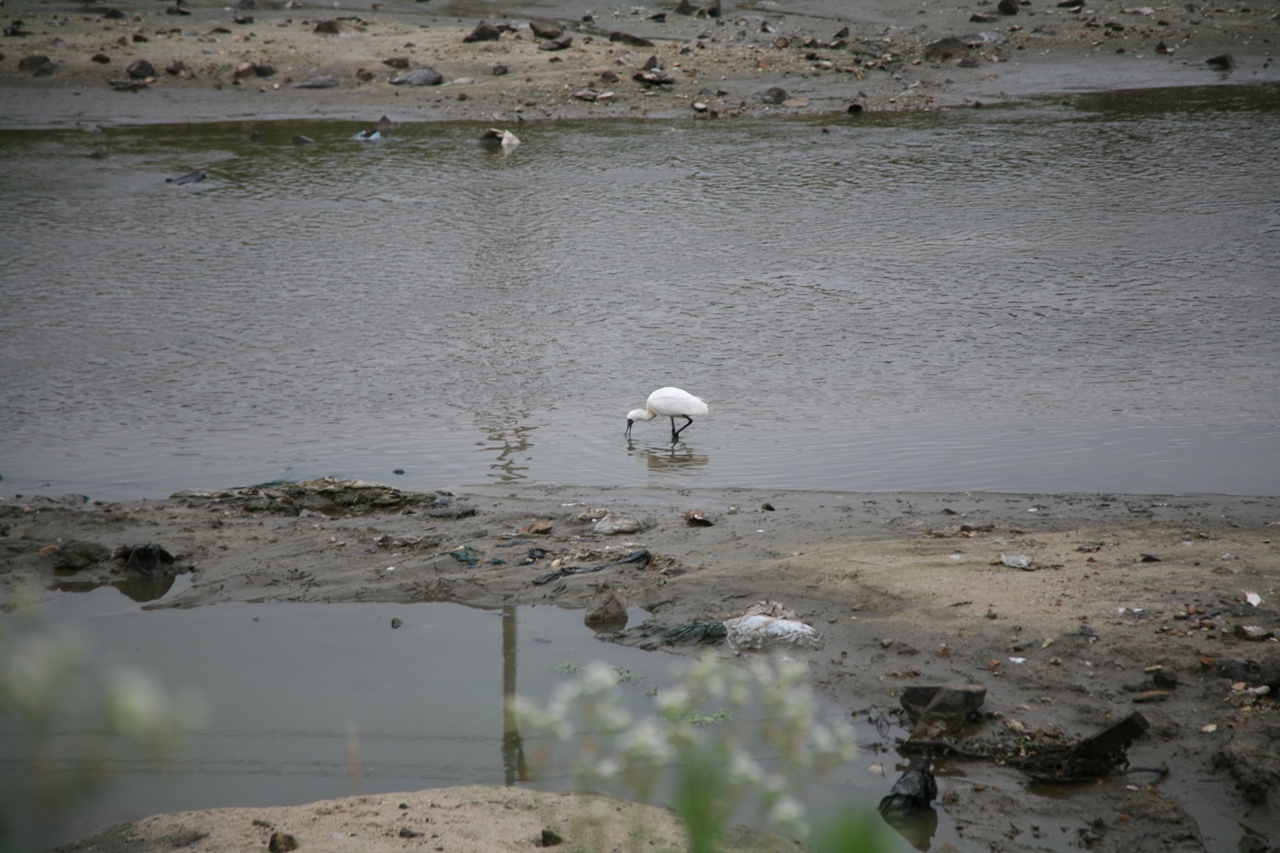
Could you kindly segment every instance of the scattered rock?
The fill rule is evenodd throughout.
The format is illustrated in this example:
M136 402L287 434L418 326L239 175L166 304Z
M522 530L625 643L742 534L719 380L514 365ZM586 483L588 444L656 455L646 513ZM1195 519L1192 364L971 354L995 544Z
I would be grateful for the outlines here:
M633 80L641 83L647 86L656 86L671 85L675 83L675 79L670 75L659 69L643 69L633 74Z
M535 20L529 20L529 26L532 33L537 39L557 39L564 35L564 27L555 22Z
M307 80L294 84L292 88L313 89L323 89L336 87L340 84L336 77L328 75L318 75Z
M290 834L278 831L274 831L270 837L267 850L271 853L288 853L299 849L299 844L296 838Z
M684 516L685 522L690 526L712 526L713 522L707 518L704 512L699 509L691 509Z
M481 20L476 26L468 35L463 38L463 43L471 43L485 41L498 41L501 36L501 32L498 28L486 21Z
M622 590L611 581L604 581L597 585L596 593L592 600L584 617L584 623L588 626L599 629L622 629L628 620L627 601Z
M543 520L528 524L520 528L519 533L529 535L549 535L553 528L550 522Z
M710 3L699 7L694 7L689 0L682 0L674 11L678 14L703 18L720 18L722 14L720 0L714 0Z
M1210 58L1206 60L1206 64L1224 70L1233 70L1236 64L1232 55L1228 53L1224 53Z
M324 19L314 24L313 33L336 35L345 33L364 32L367 28L355 20L345 19Z
M962 59L967 57L969 53L969 46L968 42L957 37L946 37L933 42L925 47L924 57L927 61L938 62L953 59Z
M754 95L754 99L762 103L780 105L790 97L786 91L780 87L775 86Z
M402 57L390 57L383 60L383 64L399 70L405 70L409 68L409 59Z
M1019 0L998 0L997 8L1000 13L1009 16L1018 14L1020 5Z
M610 42L614 42L641 47L653 47L654 43L650 40L642 37L619 31L610 32L609 38Z
M570 47L572 43L572 37L568 35L563 35L555 39L544 41L538 45L538 50L549 51L557 51L566 49Z
M396 76L389 81L393 85L424 86L440 85L444 81L443 74L428 66L408 73Z
M29 55L20 58L18 62L18 70L26 72L31 72L35 76L49 76L56 68L56 64L52 62L48 56L44 55Z

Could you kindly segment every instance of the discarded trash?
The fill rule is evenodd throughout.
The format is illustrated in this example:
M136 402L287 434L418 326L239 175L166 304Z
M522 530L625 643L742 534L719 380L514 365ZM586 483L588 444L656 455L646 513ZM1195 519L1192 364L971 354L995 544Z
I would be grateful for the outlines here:
M978 710L985 701L986 687L980 684L954 684L937 686L910 685L904 689L899 702L914 720L912 738L933 738L943 734L955 734L978 715Z
M1007 555L1001 554L1000 557L1001 564L1008 567L1024 570L1029 570L1031 567L1031 561L1030 557L1022 555Z
M748 608L741 617L724 620L729 645L736 650L745 649L760 649L767 646L786 645L817 647L821 642L821 637L815 629L799 620L795 612L775 601L762 601Z
M691 509L685 514L684 519L689 526L712 526L713 522L707 518L704 512L698 509Z
M643 523L631 516L610 513L595 523L593 532L603 535L611 535L625 533L634 533L642 531L644 527Z
M663 632L663 639L670 644L717 643L727 638L727 628L723 622L715 621L697 621L668 629Z
M479 562L480 552L468 545L463 545L448 552L450 556L459 562L463 563L470 567L474 567Z
M609 567L635 562L647 565L651 557L647 549L638 549L625 556L610 563L605 563L594 566L570 566L562 567L552 572L537 577L532 581L536 585L543 585L552 581L571 574L593 573Z
M905 814L915 810L928 807L937 795L936 780L930 771L928 761L915 756L910 761L908 768L894 784L890 794L884 797L879 803L878 810L886 817L892 814Z
M1233 631L1236 636L1246 640L1255 641L1260 641L1267 640L1275 636L1275 632L1260 626L1237 624Z
M1262 600L1259 594L1253 591L1245 590L1244 595L1246 602L1252 606L1256 607L1261 604Z
M508 152L515 147L521 144L519 138L509 131L493 128L489 128L481 134L480 139L481 143L487 145L495 145Z
M932 838L937 828L937 814L930 804L938 796L936 783L926 760L916 757L911 759L908 768L895 783L890 793L879 802L878 810L887 823L919 850L928 850L932 845Z

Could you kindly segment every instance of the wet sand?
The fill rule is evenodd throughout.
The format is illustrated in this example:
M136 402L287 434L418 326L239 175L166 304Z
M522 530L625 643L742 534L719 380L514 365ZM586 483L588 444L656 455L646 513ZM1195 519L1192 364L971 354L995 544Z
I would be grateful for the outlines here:
M1213 496L822 493L767 490L668 490L528 487L511 494L496 487L460 495L405 493L370 484L316 481L306 484L221 492L184 492L165 500L111 505L44 499L17 500L0 507L6 546L4 588L10 602L20 585L46 589L57 579L110 583L129 579L130 571L103 556L121 545L156 544L176 556L171 571L190 572L192 583L161 606L192 607L230 601L454 601L481 607L541 603L584 608L601 580L614 581L651 619L617 634L615 642L666 647L661 630L698 620L724 619L765 598L783 603L823 634L822 647L806 655L818 691L860 717L896 707L905 686L978 682L988 688L977 738L1032 745L1048 737L1084 738L1138 710L1151 728L1128 752L1133 767L1166 767L1168 774L1116 775L1062 797L1028 796L1020 771L984 761L958 761L964 773L940 781L943 806L975 849L1037 849L1032 825L1091 825L1092 849L1123 850L1155 837L1164 850L1206 850L1197 820L1214 813L1231 817L1210 830L1272 826L1277 794L1274 697L1251 688L1280 683L1280 649L1274 639L1245 639L1242 626L1280 629L1279 498ZM369 809L358 832L371 849L416 849L397 836L402 816L394 809ZM222 810L181 819L185 826L213 826L248 844L261 830L240 812ZM144 822L78 849L147 849L137 840L175 831L168 820ZM602 535L591 518L635 518L642 530ZM536 546L549 553L527 565L509 558ZM712 525L691 527L684 515L700 509ZM546 579L567 565L604 568ZM613 564L642 547L650 560ZM491 824L493 810L478 804L475 820ZM1027 569L1009 566L1002 557L1026 557ZM269 822L282 828L294 819L282 811ZM470 565L453 555L465 546Z

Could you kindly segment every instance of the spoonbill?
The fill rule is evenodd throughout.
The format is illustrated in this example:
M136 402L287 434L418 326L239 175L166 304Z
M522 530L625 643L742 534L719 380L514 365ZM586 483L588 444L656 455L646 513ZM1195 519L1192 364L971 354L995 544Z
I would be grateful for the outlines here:
M705 401L679 388L671 387L663 387L650 394L644 408L632 410L627 415L626 437L630 437L633 423L638 420L647 421L659 416L668 416L671 420L673 442L677 440L680 433L692 423L694 415L702 416L709 413L709 407ZM675 421L676 417L684 417L685 425L676 430Z

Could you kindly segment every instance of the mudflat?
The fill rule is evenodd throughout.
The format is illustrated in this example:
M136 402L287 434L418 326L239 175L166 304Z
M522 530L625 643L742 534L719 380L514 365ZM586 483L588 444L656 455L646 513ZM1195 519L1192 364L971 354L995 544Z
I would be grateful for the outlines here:
M454 120L501 124L509 130L522 122L561 118L723 118L771 115L822 115L970 106L1032 95L1136 87L1253 82L1278 80L1271 56L1280 37L1274 8L1265 3L1138 6L1111 0L1075 4L1033 3L972 4L814 3L794 11L771 4L708 3L682 14L673 8L612 3L585 14L579 9L538 7L539 18L519 17L515 6L477 35L486 8L401 2L334 5L304 2L158 3L133 0L99 6L7 0L5 37L0 40L0 128L319 118L404 122Z
M184 492L163 500L113 504L75 499L17 499L0 506L6 600L22 589L46 590L57 580L125 584L153 572L190 574L191 584L158 606L193 607L228 601L389 602L454 601L484 608L537 603L586 608L606 580L651 616L612 635L615 642L699 653L672 640L666 630L698 621L724 620L763 600L780 602L823 636L820 648L788 650L808 661L815 689L861 718L896 708L908 687L975 683L987 689L979 723L933 758L965 768L963 774L941 780L940 803L975 849L1057 849L1063 839L1037 838L1041 824L1077 824L1090 849L1116 850L1150 844L1166 850L1206 850L1205 834L1187 809L1224 815L1226 824L1207 828L1214 839L1238 825L1264 835L1273 820L1278 787L1275 690L1280 684L1280 546L1280 497L839 493L765 490L669 490L554 487L486 488L465 494L413 493L359 481L321 480L218 492ZM246 849L263 844L263 821L303 839L310 823L288 817L303 807L188 813L131 824L74 849L155 849L181 827L208 837L190 849ZM1009 757L1091 736L1138 712L1147 730L1126 752L1131 769L1070 786L1070 796L1029 796L1027 771ZM329 849L330 823L346 819L363 849L415 849L399 836L407 793L314 805L325 817L308 849ZM474 825L494 827L493 790L472 792ZM511 843L528 845L529 829L511 813ZM447 795L427 790L412 800L422 806ZM974 758L979 742L1003 759ZM463 805L454 804L449 819L461 822ZM157 563L157 547L174 559Z

